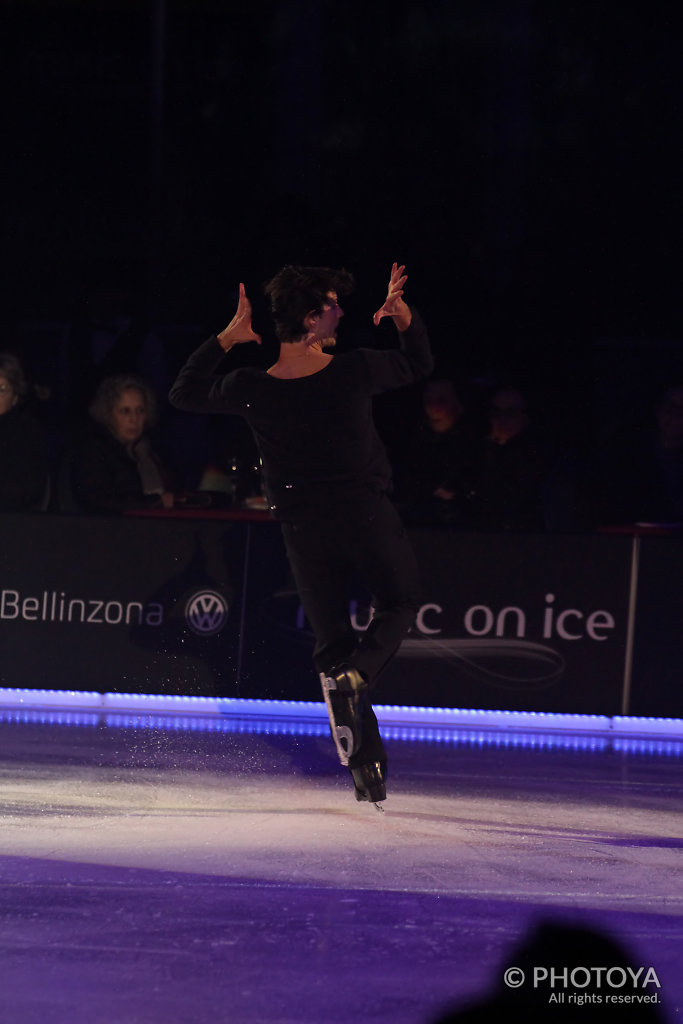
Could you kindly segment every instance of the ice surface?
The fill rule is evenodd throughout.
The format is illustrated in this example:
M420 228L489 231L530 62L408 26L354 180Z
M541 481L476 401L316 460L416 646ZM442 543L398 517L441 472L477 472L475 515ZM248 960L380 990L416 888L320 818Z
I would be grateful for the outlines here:
M498 982L506 956L539 918L593 924L626 942L634 960L656 967L670 1019L681 1003L683 935L681 756L648 756L614 751L530 750L477 744L389 741L390 772L385 815L355 801L348 773L338 765L330 737L204 733L169 729L52 725L6 721L0 725L1 838L0 853L2 1024L96 1024L333 1021L431 1024L446 1007L476 998Z

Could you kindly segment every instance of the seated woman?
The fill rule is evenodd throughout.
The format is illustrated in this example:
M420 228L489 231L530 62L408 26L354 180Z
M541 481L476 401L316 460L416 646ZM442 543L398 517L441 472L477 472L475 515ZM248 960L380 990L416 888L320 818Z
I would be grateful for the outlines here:
M683 524L683 378L664 382L649 403L634 403L633 422L617 431L598 454L599 480L595 483L598 500L598 518L600 525L619 525L637 523Z
M452 379L435 377L425 383L422 399L422 418L410 440L405 458L396 468L396 498L405 522L414 525L462 526L466 521L469 478L468 469L473 436L466 409Z
M17 357L10 353L0 353L0 511L11 512L38 510L45 507L48 493L48 468L46 447L41 427L26 408L26 400L28 389L21 364Z
M530 411L525 394L518 386L503 384L495 389L490 398L488 409L488 427L475 447L472 466L471 513L470 525L472 529L485 531L542 532L545 528L543 508L544 489L550 455L547 439L542 436Z
M73 452L71 463L71 479L74 496L79 506L86 511L115 514L131 510L152 507L172 508L175 503L169 475L152 446L149 431L156 421L156 402L153 392L144 380L134 375L118 375L104 379L97 390L89 410L92 423Z

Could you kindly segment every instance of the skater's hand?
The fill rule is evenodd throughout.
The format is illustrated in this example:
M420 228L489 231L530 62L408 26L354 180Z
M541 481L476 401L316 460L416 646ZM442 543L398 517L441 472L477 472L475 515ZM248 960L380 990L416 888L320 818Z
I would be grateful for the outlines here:
M227 327L217 336L221 347L228 351L236 344L241 344L254 341L261 345L261 337L253 331L251 322L252 312L252 307L246 295L244 284L240 282L239 289L239 298L237 310L235 315Z
M392 266L387 296L383 305L373 316L374 325L378 325L383 317L388 316L393 319L399 331L406 331L412 321L412 313L403 299L403 287L408 277L404 274L405 266L394 263Z

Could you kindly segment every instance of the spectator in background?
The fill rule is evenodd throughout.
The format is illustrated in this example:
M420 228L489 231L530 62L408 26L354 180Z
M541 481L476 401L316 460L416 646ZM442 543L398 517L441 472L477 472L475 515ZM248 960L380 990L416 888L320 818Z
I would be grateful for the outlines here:
M26 407L28 388L19 358L10 353L0 353L0 512L19 512L46 508L49 491L47 452L41 427Z
M542 443L532 419L525 394L519 387L504 384L493 392L488 405L488 424L485 434L476 444L473 458L470 525L472 529L512 531L535 531L544 529L543 497L547 460L546 444Z
M424 388L422 402L423 418L409 443L405 460L397 468L397 497L404 520L411 525L464 525L469 473L468 466L472 441L472 435L466 420L465 407L452 379L434 378L427 382Z
M601 525L631 524L636 522L659 523L683 523L683 381L668 384L660 389L651 407L649 421L620 431L604 447L598 462L599 505L597 517Z
M153 393L145 381L136 375L125 374L109 377L102 381L90 406L91 423L75 445L71 460L71 482L76 502L83 510L102 513L119 514L128 510L152 507L172 508L175 502L169 475L153 446L149 432L156 422L156 401Z

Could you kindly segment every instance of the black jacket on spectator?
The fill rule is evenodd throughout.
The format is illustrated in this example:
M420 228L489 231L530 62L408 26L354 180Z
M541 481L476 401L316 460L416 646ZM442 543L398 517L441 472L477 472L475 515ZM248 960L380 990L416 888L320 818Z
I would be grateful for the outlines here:
M597 517L600 524L661 523L683 523L683 449L665 450L659 446L653 434L621 439L602 454L599 464L599 477L596 488L600 497Z
M74 497L79 507L86 511L114 514L119 514L132 509L153 507L159 504L159 494L145 494L135 458L123 444L106 428L93 423L73 451L71 458L71 482Z
M40 425L26 409L19 404L0 417L0 511L10 512L37 509L46 491L48 475L46 445Z
M473 530L538 531L544 529L543 494L547 458L532 431L525 431L504 444L499 444L487 438L481 439L477 448L473 475L469 525Z

